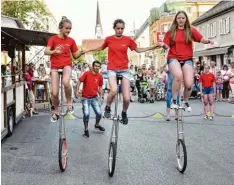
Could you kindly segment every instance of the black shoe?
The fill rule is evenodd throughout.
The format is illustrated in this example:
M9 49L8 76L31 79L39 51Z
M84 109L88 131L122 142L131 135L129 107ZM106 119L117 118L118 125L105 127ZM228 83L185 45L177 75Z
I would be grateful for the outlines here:
M122 112L122 122L125 126L126 125L128 124L128 120L127 113L126 112Z
M59 115L55 113L53 113L50 119L51 122L57 122L59 119Z
M111 111L110 107L106 106L105 108L104 117L107 118L111 118Z
M32 111L33 115L38 115L38 112L34 111Z
M105 131L105 128L99 125L95 125L95 129L99 129L101 131Z
M89 137L89 131L87 129L85 132L84 130L84 135L82 136L86 137Z

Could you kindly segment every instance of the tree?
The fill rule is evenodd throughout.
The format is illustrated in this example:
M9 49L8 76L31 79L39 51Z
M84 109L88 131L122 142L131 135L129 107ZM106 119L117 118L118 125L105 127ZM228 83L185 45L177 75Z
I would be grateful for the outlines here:
M37 30L41 30L45 29L43 24L42 21L45 21L45 17L50 15L51 14L47 11L46 6L43 2L36 0L32 1L3 1L2 4L2 14L6 15L7 16L17 18L23 22L23 24L24 24L30 27L30 29Z
M107 51L103 50L99 51L97 51L93 52L94 59L100 61L98 62L104 63L106 61L107 57Z
M85 61L84 55L83 55L77 59L74 59L73 57L73 63L77 64L80 63L84 63ZM83 50L82 49L82 47L80 46L78 46L79 51Z

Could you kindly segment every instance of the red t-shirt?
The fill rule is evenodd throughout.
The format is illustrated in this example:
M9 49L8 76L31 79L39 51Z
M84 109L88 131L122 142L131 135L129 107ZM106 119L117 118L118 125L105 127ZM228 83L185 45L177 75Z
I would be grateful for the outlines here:
M210 73L206 74L207 73L202 73L200 77L199 82L202 83L202 87L207 87L205 88L210 87L214 86L213 85L213 82L217 82L216 81L214 74Z
M87 71L79 78L80 82L83 82L83 84L82 97L87 98L93 98L97 96L98 92L98 87L103 85L103 78L101 74L100 73L96 74L95 74L91 71Z
M55 36L50 37L47 44L47 47L50 47L52 51L53 50L59 45L62 46L63 49L61 53L59 54L57 54L51 55L50 59L51 63L51 69L57 69L62 68L66 66L71 66L72 64L71 52L72 53L73 53L79 50L75 42L72 38L68 37L67 37L64 39L61 38L57 35L53 35Z
M134 50L137 48L137 44L131 38L126 36L122 36L121 38L117 38L114 36L110 36L106 38L102 46L102 49L106 49L104 48L108 47L108 57L107 70L128 70L128 62L129 62L127 54L128 48L132 49L130 50Z
M167 57L167 60L174 58L180 61L182 61L193 58L193 43L186 43L186 38L183 29L177 29L176 32L175 43L172 45L170 41L171 41L171 32L167 32L165 36L163 41L166 45L170 47ZM192 33L193 41L198 42L200 42L203 37L195 28L192 28Z
M33 83L32 80L32 76L28 73L30 72L26 72L25 75L28 88L28 90L32 90Z

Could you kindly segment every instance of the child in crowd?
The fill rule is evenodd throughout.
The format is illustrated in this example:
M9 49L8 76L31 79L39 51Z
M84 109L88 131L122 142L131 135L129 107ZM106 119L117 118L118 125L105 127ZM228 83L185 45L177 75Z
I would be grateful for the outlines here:
M155 73L151 73L148 81L149 83L150 93L150 97L153 98L154 98L155 92L155 90L156 86L155 88L156 80L154 74Z
M223 84L223 77L220 70L217 72L216 79L216 93L217 91L216 101L222 101L222 97L220 96L222 96Z
M210 71L209 72L210 68L207 64L204 68L204 73L201 74L199 81L200 83L201 95L203 98L204 109L205 115L204 119L208 119L213 120L214 106L214 101L216 85L216 80L214 74L213 75ZM208 117L208 102L210 106L210 117Z

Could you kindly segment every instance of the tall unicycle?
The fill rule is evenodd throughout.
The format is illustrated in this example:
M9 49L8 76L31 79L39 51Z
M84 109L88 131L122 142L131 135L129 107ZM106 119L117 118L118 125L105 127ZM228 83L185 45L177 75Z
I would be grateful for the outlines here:
M58 154L59 166L61 171L64 172L67 166L68 155L68 151L66 137L66 132L64 118L66 114L64 109L63 96L63 88L62 79L63 69L60 69L58 70L60 82L60 97L61 95L60 102L60 111L59 116L60 114L59 125L59 150Z
M179 172L183 173L186 169L187 165L187 152L185 142L183 123L183 111L185 111L185 107L181 104L182 100L181 99L178 109L176 110L178 114L177 125L177 135L176 150L177 168L179 171Z
M109 146L108 157L108 173L111 178L114 175L116 163L117 151L118 134L119 132L119 124L121 121L120 116L119 116L117 111L118 107L118 102L119 98L118 95L118 91L116 94L115 103L115 107L114 114L112 119L113 121L110 140ZM121 79L122 81L122 77L121 75L117 75L117 86L121 85L120 84Z

